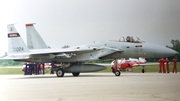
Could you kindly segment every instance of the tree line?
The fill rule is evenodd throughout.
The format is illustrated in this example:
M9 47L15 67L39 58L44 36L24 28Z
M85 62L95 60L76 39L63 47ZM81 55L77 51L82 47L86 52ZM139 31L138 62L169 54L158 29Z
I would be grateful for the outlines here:
M179 54L175 55L175 57L173 57L180 61L180 44L180 40L171 40L171 42L172 46L170 46L166 45L166 47L170 48L178 52Z
M18 62L11 60L0 60L0 66L8 66L19 65L23 65L23 62ZM0 57L2 58L7 56L7 52L4 52L6 53L2 56Z

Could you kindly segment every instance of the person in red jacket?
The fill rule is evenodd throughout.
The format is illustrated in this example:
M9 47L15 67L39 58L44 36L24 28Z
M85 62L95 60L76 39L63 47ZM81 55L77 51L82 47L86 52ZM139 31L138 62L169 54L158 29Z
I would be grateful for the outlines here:
M37 70L39 69L37 69L37 65L38 64L34 63L34 72L37 76L38 72Z
M161 59L158 60L159 64L159 72L157 73L162 73L162 69L161 68L162 66Z
M169 67L169 61L167 57L165 61L166 65L167 73L169 73L170 72Z
M166 73L165 62L165 61L162 57L162 65L163 73Z
M41 62L40 67L40 71L39 69L40 74L43 74L43 64Z
M177 60L175 58L172 60L173 64L173 69L172 73L175 73L173 72L177 73Z

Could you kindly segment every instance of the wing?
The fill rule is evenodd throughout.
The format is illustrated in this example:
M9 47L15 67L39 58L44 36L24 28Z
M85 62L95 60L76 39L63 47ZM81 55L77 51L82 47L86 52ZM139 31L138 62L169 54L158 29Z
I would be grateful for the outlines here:
M48 56L49 58L60 57L65 58L69 58L73 56L73 55L85 53L85 52L96 51L100 49L97 48L91 48L87 49L45 49L33 50L29 52L25 53L21 53L9 55L3 58L0 59L27 59L31 57L35 57L36 55L36 57L40 56L45 57L43 56Z
M102 53L97 55L100 56L96 58L102 57L106 56L115 52L120 51L120 50L115 49L107 47L100 48L96 47L87 47L89 48L84 48L80 49L76 48L72 49L74 48L68 49L59 49L53 50L55 49L51 50L53 49L47 49L33 50L29 52L25 53L17 54L10 55L2 59L12 59L16 60L20 59L20 60L24 59L39 58L55 59L56 58L72 58L73 56L77 56L81 54L90 53L97 51L99 51L103 50L103 52L100 52Z

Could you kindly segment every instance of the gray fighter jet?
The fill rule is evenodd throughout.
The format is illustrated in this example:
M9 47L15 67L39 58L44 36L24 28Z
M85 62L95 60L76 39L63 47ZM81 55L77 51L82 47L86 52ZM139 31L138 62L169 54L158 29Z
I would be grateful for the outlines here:
M20 35L13 24L11 24L7 26L8 30L8 56L3 59L13 59L14 61L29 62L38 62L36 63L50 62L53 64L57 63L61 63L60 67L52 66L53 68L56 72L57 77L63 77L65 72L66 73L71 73L75 76L78 76L80 73L85 72L92 72L102 70L107 68L104 66L97 65L93 64L84 64L85 62L97 60L111 59L122 58L130 58L128 57L135 58L141 57L148 58L157 58L174 56L177 52L171 49L158 45L142 41L138 38L133 38L135 37L128 36L122 40L107 41L103 41L98 43L94 43L65 49L49 49L45 47L48 45L44 45L43 49L33 49L32 47L31 51L25 44ZM121 72L118 70L114 72L116 76L120 76ZM29 24L28 26L33 26L33 24Z

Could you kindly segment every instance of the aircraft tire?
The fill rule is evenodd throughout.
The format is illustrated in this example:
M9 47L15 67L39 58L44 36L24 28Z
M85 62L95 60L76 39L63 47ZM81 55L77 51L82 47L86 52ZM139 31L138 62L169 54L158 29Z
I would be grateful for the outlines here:
M145 71L146 70L142 69L142 73L145 73Z
M74 73L72 73L74 77L75 76L79 76L80 73L78 72Z
M56 73L57 77L63 77L64 75L64 70L61 68L57 70Z
M115 70L115 75L118 76L122 75L121 74L121 73L118 69L116 72Z

